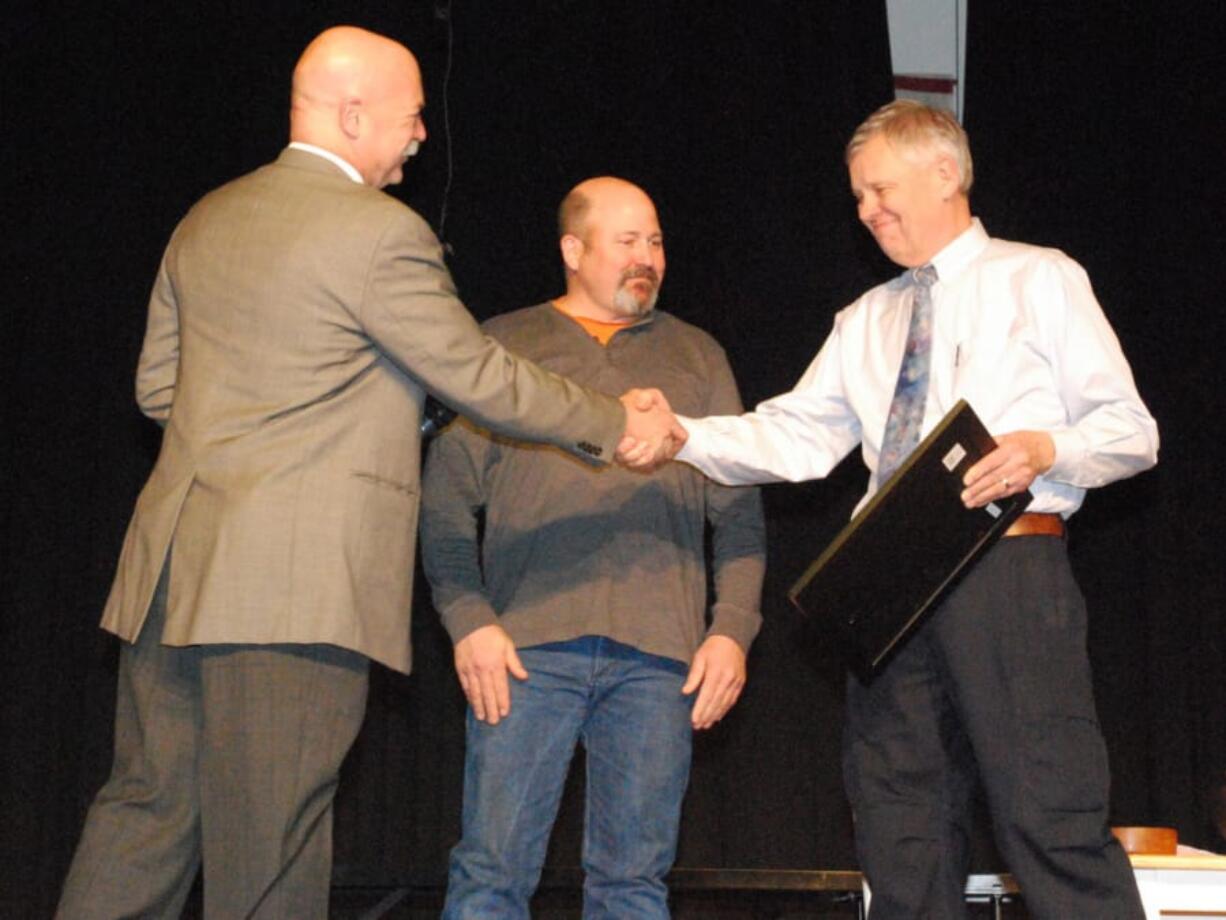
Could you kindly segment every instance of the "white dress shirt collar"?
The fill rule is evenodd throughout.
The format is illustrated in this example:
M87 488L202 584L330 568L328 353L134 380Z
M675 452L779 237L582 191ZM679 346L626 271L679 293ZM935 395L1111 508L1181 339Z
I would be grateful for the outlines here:
M936 269L939 282L953 282L988 246L989 238L978 218L972 218L971 225L933 257L930 262Z
M350 179L359 184L365 184L361 175L357 169L346 160L332 152L317 146L296 141L290 143L289 147L319 156L328 160L343 170Z

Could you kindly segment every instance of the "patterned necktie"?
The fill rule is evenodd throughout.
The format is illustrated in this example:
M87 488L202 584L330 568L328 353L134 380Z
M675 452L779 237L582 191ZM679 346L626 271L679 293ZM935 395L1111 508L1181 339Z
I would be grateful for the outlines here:
M928 386L931 353L932 319L931 287L937 280L937 270L929 264L911 271L915 290L912 313L905 350L887 420L881 448L878 469L878 483L883 484L919 443Z

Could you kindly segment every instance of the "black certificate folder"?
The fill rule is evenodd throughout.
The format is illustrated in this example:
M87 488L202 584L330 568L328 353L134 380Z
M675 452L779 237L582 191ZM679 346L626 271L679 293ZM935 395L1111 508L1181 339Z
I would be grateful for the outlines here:
M961 575L1000 537L1033 498L1028 490L980 509L966 509L961 500L962 478L968 468L995 448L995 442L967 402L960 400L790 589L789 598L817 625L835 630L846 638L853 667L866 679L883 669L892 651L920 626L924 617Z

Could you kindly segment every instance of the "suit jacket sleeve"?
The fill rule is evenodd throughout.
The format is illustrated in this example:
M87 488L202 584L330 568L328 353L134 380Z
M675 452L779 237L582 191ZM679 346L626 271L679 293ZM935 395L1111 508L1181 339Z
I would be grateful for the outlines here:
M618 399L590 391L514 355L484 334L460 301L442 259L441 248L427 225L411 212L398 210L379 241L358 316L365 330L390 359L443 402L481 426L515 438L550 443L591 462L610 463L625 428L625 412Z
M135 383L137 404L144 414L165 426L173 403L178 374L179 342L179 321L177 304L167 265L168 255L164 255L150 299L146 332L139 360Z

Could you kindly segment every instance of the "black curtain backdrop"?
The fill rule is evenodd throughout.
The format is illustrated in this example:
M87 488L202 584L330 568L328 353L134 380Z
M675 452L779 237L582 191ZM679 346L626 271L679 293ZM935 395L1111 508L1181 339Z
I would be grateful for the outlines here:
M884 3L853 0L821 3L579 0L271 3L98 4L93 9L20 3L3 32L5 306L0 334L2 561L0 565L0 916L48 916L89 803L109 769L117 644L95 628L133 502L157 454L158 430L137 413L130 393L149 287L165 241L178 218L206 190L272 159L284 142L289 73L300 49L324 26L347 21L402 39L423 62L430 138L396 193L442 231L461 294L481 318L561 292L552 215L563 193L582 177L609 172L640 182L657 201L668 240L669 269L662 306L712 332L726 347L749 404L791 386L826 336L835 310L893 271L855 220L841 150L855 124L892 94ZM1165 439L1159 469L1092 495L1074 523L1071 551L1091 605L1090 649L1115 778L1113 816L1122 823L1173 823L1187 843L1226 849L1211 820L1209 794L1226 780L1224 605L1216 427L1223 399L1212 362L1222 327L1214 288L1223 189L1214 132L1221 132L1223 11L1210 2L1152 12L1110 3L973 3L969 22L967 114L978 178L973 204L993 234L1062 247L1087 266ZM783 599L786 587L844 522L864 485L864 470L854 457L825 482L766 490L770 551L763 631L750 656L750 684L734 713L698 740L678 864L715 867L850 868L855 864L838 766L843 676L836 650L800 624ZM464 715L446 640L421 584L413 616L417 668L409 679L375 668L367 723L346 768L337 802L337 883L388 884L436 877L458 832ZM552 865L577 865L581 790L572 781L550 852ZM983 834L976 868L999 868Z
M1071 550L1091 611L1089 643L1099 710L1112 759L1114 816L1118 822L1174 825L1185 843L1226 851L1226 813L1213 817L1213 797L1226 801L1226 579L1221 559L1225 502L1216 481L1224 459L1219 427L1226 403L1217 359L1226 329L1218 290L1226 235L1218 214L1226 200L1220 151L1226 104L1222 86L1226 14L1221 3L1042 3L972 3L969 24L965 123L972 139L978 181L972 202L993 234L1060 247L1083 263L1131 361L1139 387L1159 424L1162 445L1156 470L1091 494L1073 524Z

